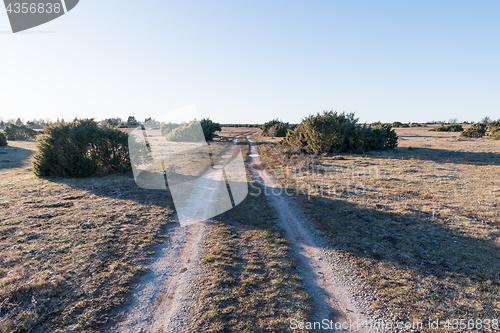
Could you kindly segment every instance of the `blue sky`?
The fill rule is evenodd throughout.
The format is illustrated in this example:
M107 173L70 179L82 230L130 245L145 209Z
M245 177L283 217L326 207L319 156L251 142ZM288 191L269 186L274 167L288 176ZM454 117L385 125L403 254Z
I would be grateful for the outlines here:
M500 1L223 1L155 1L139 2L111 0L101 1L82 0L75 9L58 19L23 33L11 34L7 14L0 11L0 118L57 118L92 117L101 118L133 115L140 119L195 104L200 115L225 123L261 123L274 118L297 123L305 116L327 109L356 113L362 122L389 121L471 120L477 121L485 116L500 119Z

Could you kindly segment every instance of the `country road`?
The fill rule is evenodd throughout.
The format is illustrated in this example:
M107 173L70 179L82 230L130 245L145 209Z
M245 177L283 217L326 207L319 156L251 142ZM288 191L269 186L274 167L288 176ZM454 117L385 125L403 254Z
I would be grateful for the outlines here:
M195 223L184 227L180 226L171 227L168 233L169 238L155 256L154 261L150 266L148 273L143 276L138 283L139 287L134 292L132 302L121 315L120 320L112 326L106 328L106 332L177 332L190 326L190 311L196 299L197 289L197 280L200 270L200 262L204 249L204 241L210 228L210 220L199 223ZM246 163L252 177L268 194L267 199L278 215L277 225L285 231L285 237L293 243L292 247L295 255L298 259L297 274L301 276L304 284L315 305L315 318L310 318L309 321L321 321L327 319L342 323L356 322L368 320L366 312L358 302L353 301L353 290L343 275L344 270L339 270L332 261L332 254L327 250L311 224L307 220L292 199L286 194L273 177L262 165L258 145L249 137L257 132L248 132L243 135L248 141L250 146L250 159ZM363 333L372 331L362 327L357 327L346 331ZM236 144L238 136L232 141Z

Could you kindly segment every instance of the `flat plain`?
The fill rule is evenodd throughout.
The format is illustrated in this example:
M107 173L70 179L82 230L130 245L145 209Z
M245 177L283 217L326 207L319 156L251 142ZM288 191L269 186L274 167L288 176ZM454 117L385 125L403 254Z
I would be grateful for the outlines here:
M428 132L429 127L397 128L399 147L393 150L363 154L328 154L312 157L278 146L278 139L256 136L268 167L301 206L303 210L328 240L330 247L357 268L356 280L369 292L376 298L375 307L391 309L399 319L425 322L438 319L444 323L448 320L461 319L480 321L497 319L500 312L500 141L487 137L476 139L463 139L456 133Z
M462 319L483 321L497 319L500 312L500 177L500 142L487 137L479 139L463 139L456 133L428 132L429 127L398 128L399 147L393 150L363 154L343 154L305 155L277 144L280 139L254 135L267 168L287 191L307 218L320 233L330 251L353 269L346 271L364 294L372 295L370 305L375 312L389 309L395 316L394 320L417 321ZM113 320L113 313L130 302L131 292L148 267L156 250L168 241L168 226L176 222L173 203L167 191L140 189L130 174L81 179L37 178L31 173L31 157L36 148L35 141L9 141L9 146L0 149L0 331L98 332L103 324ZM314 303L296 267L297 256L291 251L292 245L276 222L277 215L263 193L258 196L248 196L242 204L209 222L200 264L201 272L196 296L188 307L193 320L183 331L286 331L291 318L307 319L314 315ZM223 143L240 134L238 143L248 161L248 143L243 135L250 129L238 128L223 128ZM251 186L257 186L248 173Z

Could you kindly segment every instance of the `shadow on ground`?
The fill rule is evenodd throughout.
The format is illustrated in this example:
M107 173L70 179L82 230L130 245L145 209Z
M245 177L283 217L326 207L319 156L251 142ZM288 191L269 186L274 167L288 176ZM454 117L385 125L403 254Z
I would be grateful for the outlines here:
M34 152L28 149L8 146L4 147L0 147L0 170L3 169L17 168L28 164L28 163Z
M404 158L410 158L431 161L439 163L467 164L476 165L500 165L500 153L480 152L469 152L455 151L443 149L427 148L412 148L400 147L402 148L397 148L393 151L387 151L380 153L397 159Z

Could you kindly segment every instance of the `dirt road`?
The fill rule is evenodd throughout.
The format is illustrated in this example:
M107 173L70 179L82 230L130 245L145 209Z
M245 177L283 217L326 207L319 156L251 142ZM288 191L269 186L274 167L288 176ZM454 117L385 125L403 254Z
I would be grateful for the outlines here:
M139 288L135 291L132 303L120 322L107 331L112 332L174 332L189 325L189 311L196 294L196 280L199 273L199 264L208 222L191 224L187 227L173 227L169 232L169 239L164 247L156 256L155 262L150 266L150 270L139 282ZM325 249L311 224L303 216L291 198L287 196L271 175L262 167L257 146L247 135L246 137L250 144L252 157L248 163L253 177L269 195L268 200L278 213L278 224L285 230L287 238L293 242L294 251L299 259L298 274L302 276L304 283L316 306L316 316L309 321L319 321L326 319L342 323L364 321L368 319L363 309L353 300L352 293L355 292L343 276L343 271L335 268L331 260L332 254ZM366 328L358 327L358 329L341 330L355 332L369 332Z
M285 230L287 238L293 242L295 251L300 261L299 273L302 277L307 288L316 305L316 316L315 320L320 321L326 319L341 323L364 321L368 319L363 312L352 300L351 293L348 289L347 283L338 270L334 270L331 264L326 259L331 256L324 248L317 245L322 242L317 237L313 227L303 216L292 200L272 176L263 168L258 147L247 135L251 148L250 169L254 178L264 189L268 194L268 199L278 214L280 226ZM367 329L360 328L352 332L368 332Z

